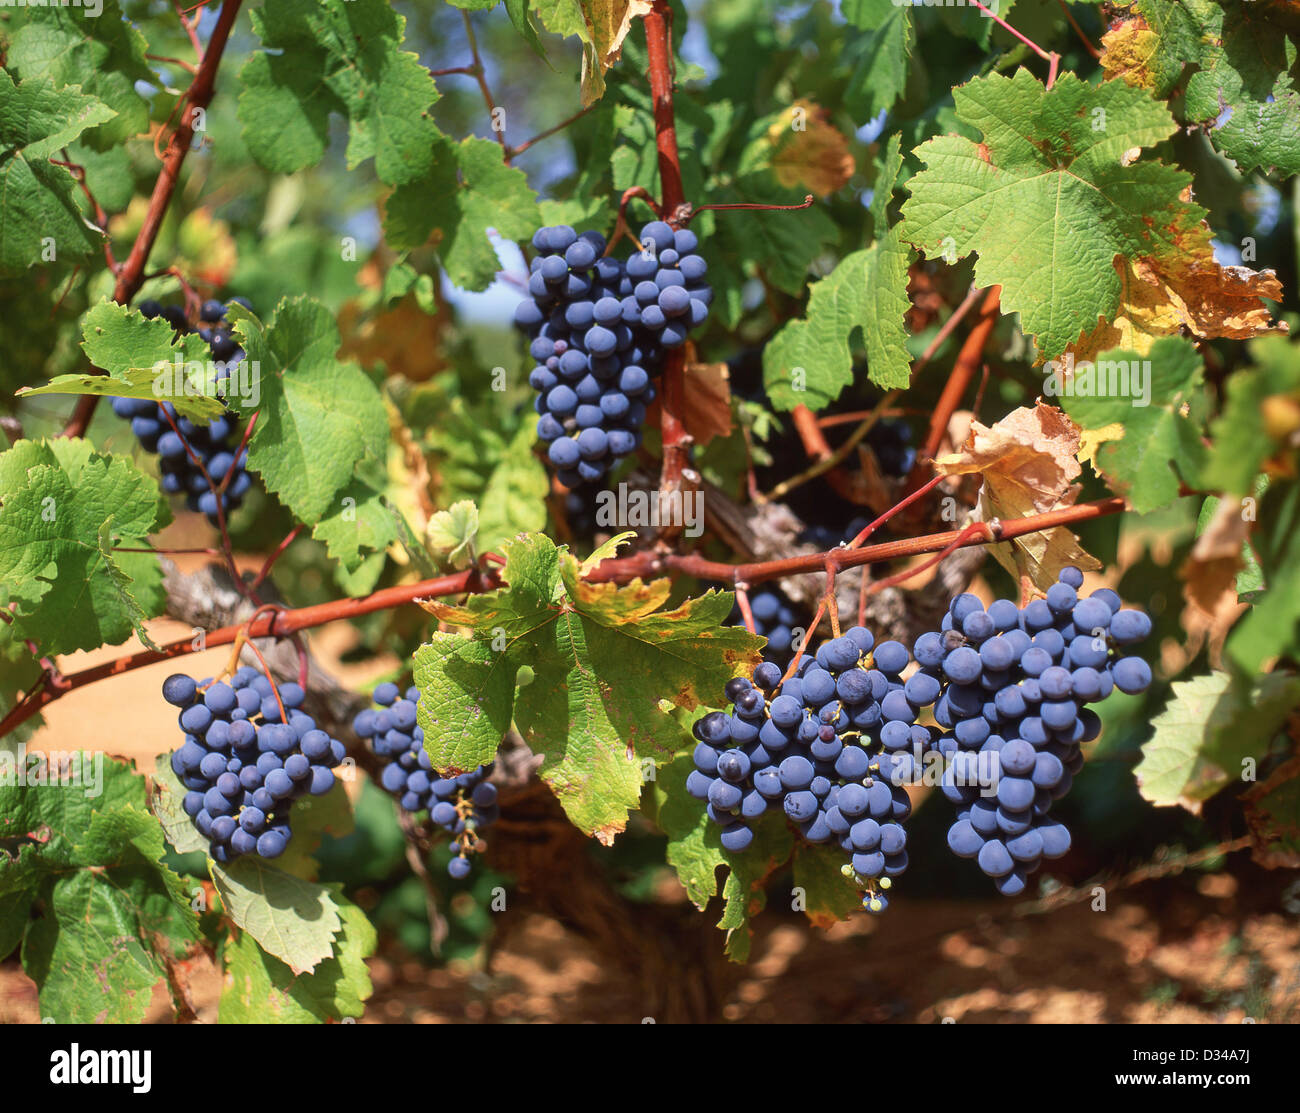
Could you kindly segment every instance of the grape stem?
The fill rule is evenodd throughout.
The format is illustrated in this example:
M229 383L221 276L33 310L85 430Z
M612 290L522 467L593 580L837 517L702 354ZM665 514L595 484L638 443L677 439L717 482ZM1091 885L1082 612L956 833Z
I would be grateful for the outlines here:
M593 110L600 102L593 102L558 124L517 145L507 147L505 155L505 163L510 164L513 159L539 142L563 130Z
M672 9L667 0L654 0L652 8L642 17L646 36L647 68L653 106L661 197L658 209L660 217L674 227L680 227L690 211L685 198L675 126L671 40ZM686 428L685 345L669 349L665 357L659 402L662 455L659 489L662 503L671 506L683 495L683 486L698 487L699 475L689 467L692 438Z
M180 178L180 172L194 137L193 120L197 111L206 109L213 96L217 72L242 0L224 0L206 51L199 43L193 27L181 14L181 19L201 60L193 81L182 99L183 107L180 125L170 138L143 222L125 262L117 269L113 300L127 306L143 284L145 268ZM62 433L62 437L82 437L94 415L100 395L82 395ZM91 367L91 373L103 375L103 370Z
M709 203L695 207L680 221L683 225L688 224L695 216L704 211L748 210L769 211L794 211L801 210L811 207L815 200L813 195L807 194L803 202L796 204L776 204L743 202L735 203Z
M496 104L486 79L486 75L469 12L462 8L461 13L473 60L472 70L488 110L493 133L506 156L505 161L509 163L509 153L503 129L496 128Z

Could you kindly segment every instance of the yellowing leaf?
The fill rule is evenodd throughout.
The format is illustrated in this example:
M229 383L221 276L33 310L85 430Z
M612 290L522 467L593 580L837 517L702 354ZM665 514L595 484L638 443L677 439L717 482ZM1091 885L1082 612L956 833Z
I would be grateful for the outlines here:
M1243 266L1221 266L1213 257L1210 228L1205 221L1182 220L1183 228L1174 232L1183 250L1162 253L1159 258L1116 259L1115 263L1121 282L1120 306L1111 322L1103 322L1069 348L1078 361L1093 360L1104 351L1120 348L1146 355L1157 338L1186 332L1203 339L1223 338L1247 340L1272 331L1287 332L1286 322L1273 322L1264 298L1276 301L1283 297L1281 284L1272 270L1255 271Z
M1156 88L1157 80L1151 69L1159 46L1159 38L1139 15L1115 23L1101 39L1102 52L1100 62L1107 79L1121 77L1130 84L1149 89Z
M654 8L650 0L584 0L582 7L590 41L584 43L581 85L582 105L590 105L604 94L604 74L621 56L622 43L630 31L633 19L645 16Z
M819 195L833 193L847 183L855 171L855 161L849 152L846 137L831 124L826 110L809 101L801 99L780 115L768 129L767 138L774 148L771 158L771 168L778 181L785 186L799 186Z
M939 473L953 475L979 473L983 478L978 511L979 520L1018 519L1074 505L1080 489L1073 481L1082 471L1079 461L1080 428L1057 408L1040 403L1033 408L1020 407L990 427L974 421L961 451L936 459L935 466ZM1025 575L1043 591L1055 581L1061 568L1069 563L1088 570L1101 565L1078 545L1076 536L1063 526L1024 536L991 547L994 557L1017 579Z

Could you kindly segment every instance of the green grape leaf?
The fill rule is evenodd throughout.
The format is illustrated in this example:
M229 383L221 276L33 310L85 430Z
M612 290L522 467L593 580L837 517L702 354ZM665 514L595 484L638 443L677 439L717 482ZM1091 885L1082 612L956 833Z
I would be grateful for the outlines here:
M841 872L850 857L837 846L804 844L798 847L793 864L793 883L797 891L792 895L794 908L803 912L816 927L828 927L855 914L862 913L862 895L854 883Z
M1094 463L1116 492L1127 497L1137 513L1149 513L1178 497L1180 476L1193 482L1203 466L1205 450L1200 437L1206 404L1201 359L1192 343L1178 336L1158 339L1146 357L1131 351L1107 351L1094 362L1079 363L1069 368L1048 366L1051 373L1045 395L1059 397L1064 409L1085 431L1099 431L1107 438L1100 444Z
M1269 658L1283 656L1294 657L1300 645L1300 485L1293 483L1273 483L1258 508L1258 524L1251 538L1265 586L1253 599L1250 611L1232 629L1226 647L1226 656L1246 673L1258 673Z
M181 878L162 862L164 846L160 825L147 811L145 781L123 762L105 761L102 754L76 752L56 771L46 763L22 762L20 775L15 754L0 750L0 839L17 846L15 858L0 849L0 952L11 949L21 934L23 966L39 987L41 1014L62 1023L138 1022L143 1019L154 987L165 978L167 962L198 941L198 922L186 898ZM35 900L42 904L42 914L32 919L27 914Z
M487 552L519 534L544 530L549 479L544 465L532 450L536 437L532 422L525 422L510 436L490 425L484 415L470 410L461 398L454 398L441 414L437 428L431 428L427 435L439 456L440 502L449 503L464 499L472 500L479 508L479 551Z
M845 97L858 118L872 119L891 107L905 91L916 41L916 34L910 6L889 0L845 0L842 6L843 15L852 26L865 33L850 39L846 45L845 58L854 64Z
M155 762L150 808L160 824L167 841L179 855L197 852L208 853L209 841L203 837L183 809L182 802L187 791L170 766L170 753L158 755Z
M471 500L461 500L452 504L448 509L436 512L429 521L426 532L429 548L453 567L462 569L474 562L479 525L479 512Z
M1226 399L1221 413L1210 425L1212 441L1200 482L1208 488L1245 496L1251 494L1264 463L1282 448L1293 434L1300 416L1300 357L1293 341L1277 336L1260 339L1249 347L1255 366L1238 370L1224 380Z
M188 334L176 342L173 328L161 318L147 319L140 314L105 298L90 309L82 319L83 349L93 364L108 372L107 376L82 373L60 375L40 387L20 390L22 396L53 394L88 394L104 397L125 397L171 402L181 416L196 422L208 422L226 412L217 385L217 368L212 362L210 350L197 334Z
M443 622L469 630L470 637L438 632L415 655L414 673L422 696L417 710L431 761L438 770L467 770L490 761L512 719L534 752L544 757L538 775L552 788L575 826L607 843L626 826L627 813L638 805L647 763L664 764L687 742L678 723L661 708L661 700L687 709L716 696L738 669L757 663L758 639L743 630L722 626L731 608L731 595L711 591L670 611L658 610L668 599L669 582L634 583L624 588L581 580L578 560L543 535L527 534L505 544L501 589L470 597L462 607L429 601L424 605ZM534 681L516 692L516 674L524 664L532 669Z
M342 927L339 907L330 888L282 871L266 860L256 856L243 856L226 865L210 864L211 875L227 915L257 941L261 948L282 961L296 976L311 972L333 955L333 941Z
M439 97L433 79L416 54L401 50L406 20L382 0L269 0L250 14L265 51L252 55L240 72L238 108L243 140L256 161L271 172L290 173L318 164L328 144L330 117L336 113L348 119L347 163L350 169L373 157L378 179L393 186L416 181L429 172L440 133L429 112Z
M161 614L165 599L159 562L151 553L104 552L106 526L123 548L146 546L148 535L166 514L155 483L128 460L96 455L86 441L60 439L49 442L22 441L0 456L0 577L16 606L17 626L49 655L122 643L146 616Z
M117 0L104 0L97 18L87 18L83 12L59 5L19 7L7 14L8 25L0 25L0 47L7 67L21 81L47 79L58 89L75 86L82 93L96 98L115 113L115 117L87 131L82 140L97 151L106 151L149 129L149 105L136 89L136 82L158 85L157 75L151 70L145 56L147 42L139 30L125 18Z
M399 511L388 502L384 495L361 478L355 478L338 498L338 508L320 519L313 529L313 536L324 543L331 558L339 561L349 573L356 572L366 561L371 553L381 553L398 540L401 533Z
M907 274L911 250L899 240L897 228L885 228L886 209L901 165L900 139L896 134L890 139L872 207L881 235L872 246L843 258L832 273L812 286L805 319L787 322L764 348L764 381L770 400L777 409L792 410L801 403L816 411L833 402L854 377L852 339L860 334L867 353L867 379L880 389L904 388L910 383L910 362L904 318L911 304L907 295Z
M1206 800L1253 769L1267 753L1275 735L1300 697L1300 678L1281 673L1262 675L1250 683L1237 681L1227 672L1213 672L1173 683L1169 705L1152 720L1153 735L1142 745L1142 759L1134 771L1142 797L1157 805L1180 804L1196 813Z
M513 26L520 35L539 57L546 59L547 53L529 13L530 0L505 0L505 8Z
M731 960L742 963L748 961L752 939L752 921L766 906L767 899L766 884L778 866L789 859L792 853L793 835L783 815L768 815L752 825L754 839L744 852L729 857L730 870L723 889L724 905L723 914L717 926L727 932L726 953Z
M230 314L250 366L260 369L256 402L244 393L229 400L245 416L256 410L260 413L249 444L248 466L301 522L316 522L337 511L338 502L362 462L385 463L389 436L387 415L377 388L357 365L338 361L339 333L332 314L313 298L282 299L271 325L264 326L256 317L236 307Z
M1153 161L1133 161L1137 152L1172 135L1176 125L1167 108L1143 90L1115 81L1094 88L1066 72L1049 91L1024 68L1008 78L994 73L953 89L958 117L984 134L982 144L953 134L930 139L915 152L926 167L907 182L911 196L903 207L902 238L929 256L954 261L975 251L975 275L979 286L1002 285L1002 309L1020 314L1022 326L1047 358L1055 358L1101 318L1111 318L1120 304L1121 278L1114 260L1178 253L1181 242L1206 214L1179 197L1192 179L1184 172Z
M1212 145L1244 173L1258 168L1288 175L1300 171L1300 92L1296 88L1297 41L1272 19L1265 5L1241 0L1138 0L1128 5L1103 38L1102 66L1109 77L1121 77L1131 85L1149 88L1159 97L1169 96L1189 66L1182 106L1183 119L1207 129Z
M341 895L341 884L329 886L342 924L333 953L307 974L297 974L279 959L261 950L251 934L240 934L223 942L222 957L225 975L220 1001L220 1023L308 1023L361 1017L372 986L364 959L373 953L377 936L362 910Z
M428 173L418 180L398 187L389 195L384 208L384 231L390 245L399 250L418 249L436 232L438 254L451 281L465 290L485 290L501 265L488 234L489 228L505 239L527 239L541 223L537 199L523 172L505 164L501 146L487 139L470 137L457 144L445 139L436 144L433 164Z
M40 262L82 258L101 245L103 236L82 217L76 183L69 170L48 161L90 127L112 119L115 111L96 98L82 94L77 86L56 90L48 79L31 79L16 85L8 72L0 69L0 147L6 154L0 161L0 272L19 273Z
M727 932L727 952L732 961L747 961L751 935L749 920L762 909L766 901L765 884L774 870L789 860L793 850L793 836L783 816L767 815L750 824L755 838L744 851L732 854L721 847L719 826L707 818L704 803L690 796L684 785L694 765L689 753L683 753L657 771L653 797L657 824L668 836L667 857L693 904L702 911L719 891L718 868L725 865L729 871L722 885L724 900L723 915L717 926Z

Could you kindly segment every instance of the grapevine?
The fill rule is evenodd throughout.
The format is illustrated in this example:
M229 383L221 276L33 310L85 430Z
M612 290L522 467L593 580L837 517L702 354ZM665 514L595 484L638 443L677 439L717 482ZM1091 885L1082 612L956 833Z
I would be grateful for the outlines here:
M810 969L790 956L829 947L856 979L845 1017L936 1019L1012 990L1010 968L1080 900L1133 902L1107 926L1106 951L1168 903L1255 945L1249 916L1288 906L1282 876L1296 865L1300 724L1300 390L1294 178L1300 173L1299 25L1291 4L1141 0L1043 5L847 3L790 12L758 6L462 4L413 13L380 0L236 0L180 6L11 4L0 11L0 429L0 995L31 1021L340 1022L400 1015L427 962L475 1020L536 1008L544 972L593 969L626 992L586 994L629 1020L777 1019L772 1002L813 1002L812 984L771 994L740 969ZM918 973L896 936L933 917L985 933L935 944L948 969ZM1288 1018L1276 969L1224 1009ZM1118 1017L1120 989L1067 977Z

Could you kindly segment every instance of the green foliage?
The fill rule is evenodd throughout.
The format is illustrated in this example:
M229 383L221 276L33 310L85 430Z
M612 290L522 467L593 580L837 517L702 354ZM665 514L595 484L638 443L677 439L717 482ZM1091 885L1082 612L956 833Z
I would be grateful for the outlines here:
M931 467L892 477L869 435L828 475L804 476L775 507L749 497L805 470L820 448L773 414L810 408L833 450L884 394L919 446L972 323L951 318L970 287L1001 286L1000 320L960 401L989 426L1040 398L1066 412L1057 440L1018 430L973 478L986 508L1058 509L1112 491L1132 512L1079 527L1080 557L1124 553L1124 589L1155 616L1152 692L1110 702L1094 755L1113 758L1079 777L1080 814L1094 830L1151 835L1151 805L1183 805L1188 832L1212 839L1192 816L1263 768L1238 801L1262 864L1294 864L1297 844L1294 707L1300 699L1300 356L1268 318L1296 322L1294 216L1281 191L1300 168L1300 18L1285 0L1132 0L1070 9L1103 51L1095 60L1059 5L999 4L998 12L1060 61L1052 81L1044 58L975 8L853 0L779 12L756 0L673 7L673 117L687 211L659 212L667 147L638 9L597 0L457 0L404 17L382 0L264 0L236 25L174 190L159 189L159 157L183 111L194 45L170 9L106 0L102 19L57 4L0 10L0 406L7 416L0 486L0 718L52 691L46 661L149 635L168 604L156 545L270 554L294 530L273 571L287 607L395 588L358 607L350 660L389 655L392 679L417 681L427 755L442 773L488 763L512 728L541 760L537 772L578 830L609 845L640 809L682 886L700 910L714 902L729 957L743 962L768 898L823 927L854 913L860 899L834 846L808 846L779 812L762 816L745 853L726 853L702 803L686 792L694 708L722 704L725 681L757 663L761 641L728 622L733 595L668 581L600 582L594 571L634 534L601 541L549 476L536 432L528 348L507 320L542 222L626 237L655 212L698 232L715 294L708 323L692 335L684 424L711 506L702 542L636 536L639 568L682 568L667 552L735 562L808 551L781 521L785 508L834 535L854 516L886 510ZM110 761L99 794L6 777L41 721L24 710L0 743L0 958L16 952L38 988L44 1018L139 1023L160 981L175 993L176 962L203 950L219 963L221 1022L324 1022L363 1015L378 926L421 955L429 948L426 896L386 796L365 785L356 833L344 789L294 804L294 838L281 858L210 862L166 755L145 779ZM172 539L155 463L108 408L64 438L70 395L161 399L195 424L234 410L258 481L222 538L188 514ZM178 305L246 293L258 310L229 309L248 372L225 399L157 380L159 364L209 362L207 343L113 300L121 289ZM444 957L471 958L491 929L497 873L449 883L442 843L429 855L453 930ZM662 391L644 446L611 481L655 489ZM493 589L394 607L447 567ZM1216 607L1207 631L1186 628L1179 575L1190 599ZM895 591L899 615L925 614L932 600L912 582ZM1043 383L1065 353L1097 366L1090 390L1077 370ZM1117 392L1103 376L1136 363L1150 376ZM643 873L617 890L651 900L662 875ZM1042 561L1075 542L1059 529ZM689 31L704 62L681 57Z
M415 654L415 678L420 690L419 719L434 768L468 770L489 762L512 720L532 749L544 757L538 776L553 789L574 825L608 843L625 827L627 812L637 806L645 776L645 763L662 764L688 743L677 723L660 708L660 700L688 708L713 699L741 664L755 663L756 640L744 630L721 628L733 597L713 591L672 611L659 610L669 597L667 580L619 588L580 579L596 558L581 566L571 554L541 535L527 535L504 545L503 588L469 598L463 606L427 604L439 620L468 630L471 636L438 632ZM516 673L525 664L533 671L534 681L516 692Z
M76 85L58 90L46 77L16 84L10 73L0 69L0 146L6 154L0 162L0 273L17 273L38 264L51 246L62 257L81 258L97 248L101 239L82 221L75 195L76 186L70 171L49 161L61 149L88 129L115 117L114 110L92 96L84 95Z
M179 877L162 863L163 835L157 823L147 812L145 780L119 761L103 761L103 754L76 752L66 777L46 766L42 772L33 755L18 770L13 754L0 752L0 957L21 942L23 966L40 989L42 1015L61 1023L138 1022L143 1019L154 986L166 978L166 965L198 940L198 924ZM9 840L16 840L16 854L3 849Z
M1022 326L1047 358L1055 358L1083 332L1114 315L1122 291L1114 257L1134 257L1176 250L1179 231L1205 214L1178 198L1190 180L1187 174L1158 162L1133 160L1134 150L1154 146L1176 130L1169 109L1142 90L1114 81L1095 88L1067 73L1049 91L1025 69L1010 76L991 75L952 90L959 119L981 130L982 144L960 136L935 137L914 152L926 168L910 180L901 237L924 253L950 262L976 251L975 275L980 285L1001 284L1003 307L1021 315Z
M161 570L155 557L148 553L111 551L110 540L122 548L142 547L167 516L155 485L127 459L101 456L84 440L23 441L0 456L0 579L9 602L15 605L16 627L52 654L121 643L148 617L160 613L162 607Z

